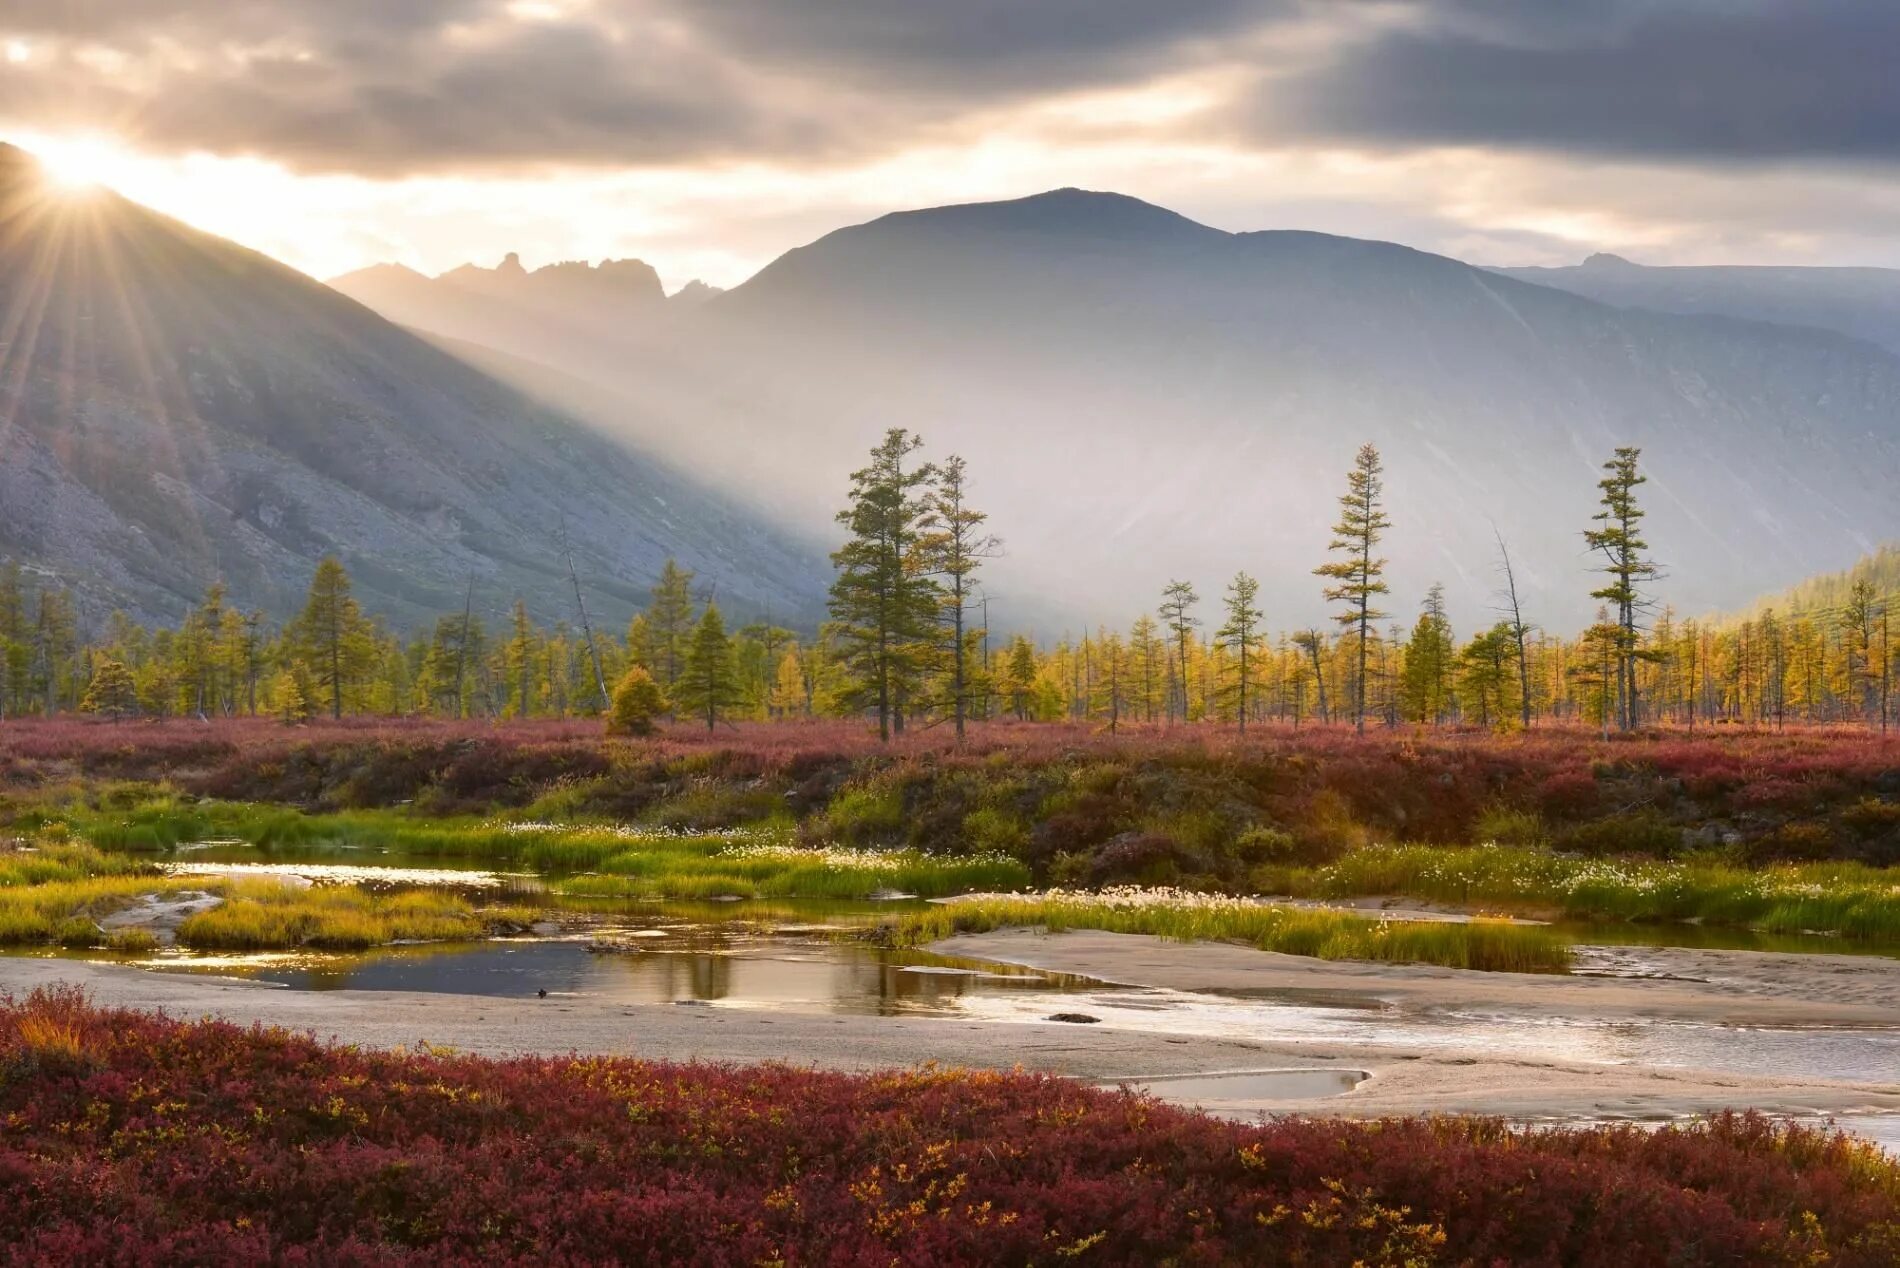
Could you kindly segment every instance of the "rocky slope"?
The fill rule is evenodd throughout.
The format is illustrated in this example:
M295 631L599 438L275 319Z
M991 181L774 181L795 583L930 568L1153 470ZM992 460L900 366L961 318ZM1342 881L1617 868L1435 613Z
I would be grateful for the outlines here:
M0 556L16 558L74 588L90 617L119 607L145 619L173 618L213 580L224 579L238 602L284 613L297 603L319 557L341 556L368 607L405 623L459 608L468 578L496 608L521 595L543 620L570 616L573 604L561 543L564 530L597 618L624 620L667 555L678 556L734 607L815 618L823 589L822 559L768 520L663 462L525 397L339 294L265 257L179 224L106 192L74 197L50 193L27 155L0 146Z

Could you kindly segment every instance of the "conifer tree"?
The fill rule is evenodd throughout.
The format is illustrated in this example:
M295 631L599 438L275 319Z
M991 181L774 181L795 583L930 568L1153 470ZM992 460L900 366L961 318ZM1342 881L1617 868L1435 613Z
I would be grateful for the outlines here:
M650 622L645 612L634 616L629 624L626 639L626 657L628 665L637 665L651 670L654 658L653 641Z
M793 644L779 660L771 693L771 705L780 717L805 716L810 713L810 701L807 686L807 678L797 645Z
M1110 734L1116 733L1129 704L1130 677L1127 647L1119 635L1103 629L1098 631L1094 646L1098 667L1089 701L1090 713L1106 718Z
M1034 647L1027 638L1019 634L1012 639L1004 670L1004 690L1009 701L1009 706L1019 721L1027 721L1032 715L1038 669Z
M1863 576L1852 581L1840 613L1840 623L1846 662L1844 666L1850 693L1862 718L1871 718L1875 713L1874 703L1880 678L1875 647L1881 609L1872 583Z
M704 718L708 731L715 729L723 713L741 704L744 698L735 670L733 648L716 603L709 603L688 642L686 658L676 686L676 703L681 707Z
M694 626L693 603L691 589L694 574L669 557L663 566L661 575L651 589L651 601L645 613L650 660L648 666L664 692L671 693L684 669L689 643Z
M849 678L841 700L849 707L875 710L880 738L887 740L903 723L902 708L934 654L940 605L938 586L919 564L917 545L935 471L928 463L908 468L905 462L923 443L903 429L891 429L871 454L870 464L851 475L850 505L836 516L851 536L831 558L838 571L829 595L840 660Z
M376 661L374 631L352 596L349 578L340 562L331 555L321 561L312 580L305 607L289 632L297 656L306 666L322 698L326 700L334 719L342 716L345 698L368 674Z
M1435 583L1430 589L1412 633L1405 646L1401 676L1401 706L1404 716L1411 721L1434 724L1443 723L1450 709L1452 677L1455 655L1452 629L1445 610L1442 585Z
M1169 696L1170 717L1177 716L1184 722L1188 719L1189 646L1193 630L1200 626L1200 620L1191 613L1199 598L1190 582L1176 580L1169 583L1164 589L1159 615L1172 640L1174 656L1169 678L1174 687Z
M950 626L949 644L951 667L950 695L955 736L960 743L964 739L970 698L969 649L964 629L972 598L974 577L982 562L1001 553L1001 540L983 529L988 515L970 507L967 500L967 467L964 458L954 454L946 458L926 499L917 547L931 572L944 579L940 584L944 614Z
M527 718L532 715L539 654L539 635L522 600L517 599L511 614L512 633L503 650L509 686L508 694L512 700L515 716Z
M131 672L123 662L113 659L103 659L95 665L89 686L80 706L82 711L102 715L114 722L136 713L138 706L136 686Z
M1144 721L1152 723L1165 700L1164 665L1168 655L1166 646L1154 620L1142 612L1131 626L1128 646L1130 670L1134 678L1134 688L1131 694L1132 701Z
M27 678L30 652L26 597L20 564L10 561L0 571L0 720L26 711Z
M316 689L308 669L302 661L295 661L279 672L274 692L278 717L288 726L306 722L313 715L315 706L313 697Z
M1255 681L1258 671L1258 652L1259 624L1264 614L1254 607L1258 594L1258 582L1243 571L1238 573L1228 587L1225 598L1225 621L1215 635L1218 645L1230 651L1234 657L1232 681L1223 687L1223 694L1234 700L1239 729L1244 734L1247 725L1249 708L1255 698Z
M634 664L620 678L613 692L606 728L607 735L643 737L650 735L655 731L655 719L666 712L669 705L648 669Z
M1618 630L1614 646L1616 715L1620 729L1633 730L1638 722L1636 663L1641 651L1638 620L1648 603L1641 586L1657 574L1656 566L1643 555L1648 547L1639 532L1644 513L1636 502L1635 489L1647 480L1638 471L1639 448L1619 447L1610 461L1602 465L1606 475L1597 485L1602 492L1601 509L1593 518L1601 527L1583 532L1587 547L1605 558L1599 570L1608 580L1590 595L1612 606L1611 616Z
M1334 620L1355 634L1357 670L1352 686L1355 727L1364 732L1368 689L1368 665L1373 623L1388 615L1372 606L1375 597L1389 592L1382 578L1386 560L1373 554L1389 524L1383 509L1383 468L1379 453L1370 443L1360 446L1348 478L1348 492L1340 497L1341 513L1329 549L1343 557L1315 569L1315 574L1340 583L1324 590L1326 600L1346 605Z

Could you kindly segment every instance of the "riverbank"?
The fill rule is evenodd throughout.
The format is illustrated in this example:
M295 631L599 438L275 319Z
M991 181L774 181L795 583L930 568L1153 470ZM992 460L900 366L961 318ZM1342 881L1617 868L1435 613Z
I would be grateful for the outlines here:
M1785 1115L1900 1114L1900 1083L1532 1058L1472 1044L1288 1040L1270 1035L1199 1034L1159 1028L946 1017L870 1016L700 1004L622 1004L587 998L526 999L368 990L294 991L232 978L167 975L108 963L0 957L0 992L23 996L37 986L77 983L99 1004L272 1025L378 1049L432 1043L479 1055L594 1053L722 1063L784 1062L826 1070L855 1071L912 1067L928 1062L979 1069L1026 1069L1098 1081L1143 1081L1160 1076L1295 1068L1363 1072L1368 1076L1345 1095L1289 1100L1205 1092L1178 1098L1227 1115L1298 1112L1368 1117L1429 1112L1492 1114L1531 1121L1664 1120L1731 1107ZM1900 1026L1899 962L1860 957L1766 957L1744 952L1650 952L1687 971L1668 978L1559 978L1314 961L1219 944L1184 945L1131 934L1001 932L952 938L932 950L1170 990L1360 996L1398 1009L1487 1008L1528 1025L1585 1016L1697 1018L1712 1025L1740 1019L1753 1026ZM1150 1089L1166 1099L1172 1091L1164 1081Z

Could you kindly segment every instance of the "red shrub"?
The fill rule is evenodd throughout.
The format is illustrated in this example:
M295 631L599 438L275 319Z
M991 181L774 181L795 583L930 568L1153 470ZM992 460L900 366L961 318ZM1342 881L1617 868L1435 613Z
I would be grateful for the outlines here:
M781 1067L668 1066L623 1059L487 1059L349 1051L279 1032L93 1010L71 993L0 1005L0 1238L9 1264L204 1263L604 1262L910 1264L1348 1262L1567 1264L1892 1263L1900 1250L1900 1168L1833 1134L1735 1116L1692 1127L1517 1131L1487 1120L1285 1121L1247 1128L1049 1077L933 1071L854 1077ZM30 1059L27 1034L68 1034L87 1060L45 1068Z

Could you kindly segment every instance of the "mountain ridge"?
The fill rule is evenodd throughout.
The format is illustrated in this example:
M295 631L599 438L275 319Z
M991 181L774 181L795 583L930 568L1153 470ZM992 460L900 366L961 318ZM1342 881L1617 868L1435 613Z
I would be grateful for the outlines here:
M938 453L962 451L998 528L1020 551L990 568L997 590L1040 605L1053 632L1145 607L1170 576L1192 574L1208 591L1240 567L1263 577L1268 604L1300 623L1322 617L1311 567L1322 561L1351 450L1370 440L1386 451L1395 526L1390 543L1399 620L1433 580L1446 580L1462 612L1491 610L1496 523L1546 620L1581 625L1593 611L1581 533L1593 514L1598 466L1619 443L1645 446L1653 542L1673 571L1668 596L1686 610L1714 610L1852 558L1900 527L1878 474L1900 464L1900 360L1861 340L1824 330L1620 307L1405 246L1296 229L1227 233L1126 196L1063 189L1023 199L904 211L836 230L782 255L741 285L657 326L619 332L585 355L545 346L535 359L600 385L616 399L596 417L729 482L822 532L849 471L886 425L910 426Z
M565 532L599 617L617 619L633 611L664 557L674 553L740 605L815 614L823 577L815 555L795 538L666 465L543 405L406 333L363 305L279 263L102 191L71 199L49 193L29 157L9 147L0 156L0 421L8 439L0 460L0 552L61 576L94 620L115 607L146 619L172 619L214 580L226 581L236 601L282 614L294 609L318 557L335 552L351 568L366 606L410 622L456 607L468 578L555 615L573 603L559 539Z

